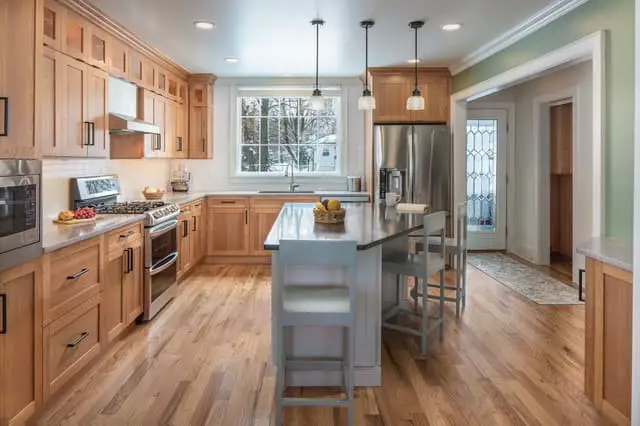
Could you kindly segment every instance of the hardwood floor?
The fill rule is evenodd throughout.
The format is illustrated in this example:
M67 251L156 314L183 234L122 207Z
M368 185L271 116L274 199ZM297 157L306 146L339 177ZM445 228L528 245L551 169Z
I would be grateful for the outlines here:
M181 285L178 298L150 324L136 327L122 340L114 344L105 356L78 381L63 392L35 422L39 425L270 425L275 377L270 358L270 268L262 266L201 266ZM439 343L436 334L430 342L432 355L427 360L419 360L417 338L384 330L383 387L357 389L356 424L364 426L489 425L607 425L583 394L584 334L584 306L542 306L532 303L473 268L469 267L469 299L462 319L456 323L452 305L448 307L444 341ZM285 410L286 426L345 425L346 413L328 408L289 408Z

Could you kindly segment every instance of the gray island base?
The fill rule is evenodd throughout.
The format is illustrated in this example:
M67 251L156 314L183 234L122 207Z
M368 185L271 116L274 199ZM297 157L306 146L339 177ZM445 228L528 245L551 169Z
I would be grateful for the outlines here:
M356 241L358 250L357 260L355 354L355 386L380 386L382 382L381 355L381 330L383 306L396 303L395 277L381 272L382 253L393 250L406 250L408 246L408 235L422 229L423 215L397 213L396 209L364 204L346 205L346 219L344 225L323 225L314 223L313 204L299 203L285 204L264 243L265 249L272 250L272 353L274 364L278 362L276 347L281 338L277 323L277 303L283 283L301 285L327 285L344 283L343 270L314 269L304 266L292 267L285 271L278 270L278 248L281 240L324 241ZM340 329L327 327L295 327L290 330L288 357L338 357L343 353ZM294 371L289 374L291 386L337 386L343 384L340 371Z

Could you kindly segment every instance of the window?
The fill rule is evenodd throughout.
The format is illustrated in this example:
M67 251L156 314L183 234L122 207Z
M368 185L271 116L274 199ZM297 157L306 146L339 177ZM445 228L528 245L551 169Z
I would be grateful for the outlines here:
M238 174L283 174L289 164L293 164L295 173L308 174L336 174L340 172L341 120L341 98L336 90L325 93L325 108L317 112L309 107L308 97L299 91L244 91L240 90L238 95L239 121Z

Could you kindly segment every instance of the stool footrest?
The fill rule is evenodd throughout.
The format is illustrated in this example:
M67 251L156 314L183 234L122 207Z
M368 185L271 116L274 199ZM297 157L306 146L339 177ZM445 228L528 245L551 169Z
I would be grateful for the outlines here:
M282 400L282 406L299 406L322 407L349 407L351 401L347 398L315 398L293 397L284 397Z
M384 322L383 327L397 331L414 335L419 337L422 336L422 331L420 330L395 324ZM433 331L439 327L442 322L442 319L438 317L429 317L430 323L425 334L429 334Z

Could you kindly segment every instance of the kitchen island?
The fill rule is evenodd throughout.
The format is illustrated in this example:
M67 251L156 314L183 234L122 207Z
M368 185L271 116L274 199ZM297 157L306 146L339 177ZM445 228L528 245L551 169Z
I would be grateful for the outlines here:
M264 243L264 249L272 251L272 358L277 362L275 346L280 339L279 331L276 325L277 305L282 279L299 284L330 284L343 282L340 271L321 269L295 268L285 271L278 271L278 249L280 240L326 241L356 241L358 252L357 260L355 354L355 386L378 386L382 384L381 357L381 330L383 301L395 301L395 278L382 273L381 267L383 250L407 250L407 235L422 228L422 215L398 213L395 209L363 204L346 206L346 219L344 225L324 225L314 223L313 204L285 204ZM335 357L341 355L341 334L339 328L317 327L296 327L291 333L289 357ZM342 384L340 372L295 371L290 374L290 384L294 386L334 386Z

